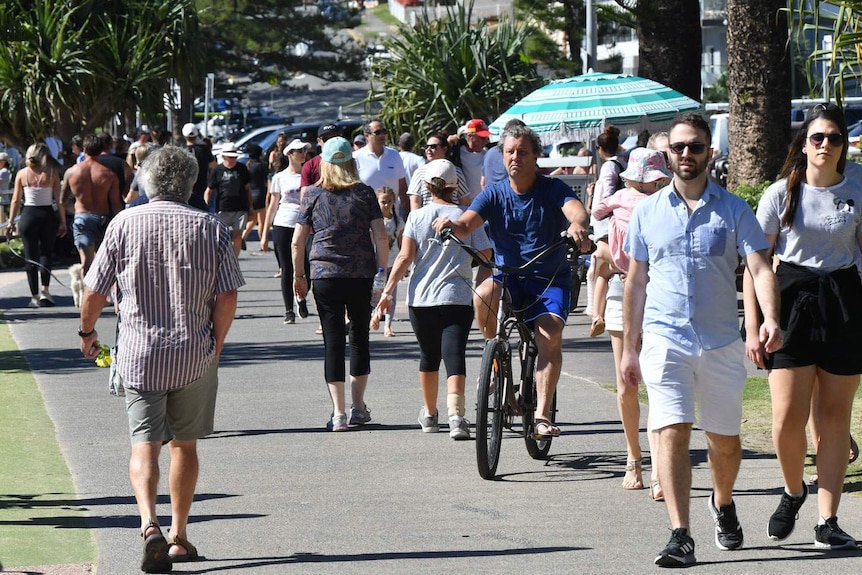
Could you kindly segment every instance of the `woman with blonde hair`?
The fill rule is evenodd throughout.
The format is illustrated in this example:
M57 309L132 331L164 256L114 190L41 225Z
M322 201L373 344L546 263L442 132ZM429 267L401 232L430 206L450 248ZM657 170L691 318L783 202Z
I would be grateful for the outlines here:
M53 258L54 244L57 236L64 236L66 232L66 215L64 209L55 210L54 205L60 206L61 177L57 169L49 165L49 151L45 143L36 143L29 147L26 154L26 167L17 173L10 208L9 226L5 229L8 237L16 232L22 238L26 272L31 295L30 307L53 307L55 303L49 291ZM20 221L16 224L15 219L20 212ZM41 278L41 293L38 285ZM19 204L23 205L19 213Z
M372 302L372 286L376 274L384 274L388 261L388 244L381 211L374 190L360 181L350 142L340 136L327 140L323 146L320 181L307 189L301 200L300 211L292 243L292 259L294 270L294 291L299 299L305 299L308 291L308 281L313 280L313 292L322 327L325 352L324 373L333 406L329 427L335 432L346 431L350 425L363 425L371 420L370 411L363 400L370 370L369 328ZM345 400L345 345L349 334L352 408L347 416ZM309 259L309 270L305 265L305 249L310 229L314 230ZM345 311L350 318L349 331L344 322Z

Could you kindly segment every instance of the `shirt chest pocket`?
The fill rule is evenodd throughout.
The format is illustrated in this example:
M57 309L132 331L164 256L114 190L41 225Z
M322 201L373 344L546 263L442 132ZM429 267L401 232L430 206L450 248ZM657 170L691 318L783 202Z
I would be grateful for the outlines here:
M728 229L724 227L706 226L702 226L697 229L696 239L697 237L697 250L701 252L704 256L725 256L728 233Z

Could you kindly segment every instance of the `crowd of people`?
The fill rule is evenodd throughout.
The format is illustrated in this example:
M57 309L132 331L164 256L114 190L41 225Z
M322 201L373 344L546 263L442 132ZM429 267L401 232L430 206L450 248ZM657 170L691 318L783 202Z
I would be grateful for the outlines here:
M862 367L852 347L862 329L862 212L862 181L847 157L847 127L840 109L830 104L813 107L792 142L778 181L764 192L756 213L708 177L711 133L702 115L684 115L628 153L620 147L619 130L609 125L596 140L595 184L582 199L562 181L537 167L544 148L537 134L518 120L509 123L494 146L484 120L470 119L457 134L429 133L418 156L412 134L401 134L393 148L383 120L372 118L351 142L332 124L318 130L319 155L308 141L280 139L267 158L253 145L246 164L233 144L224 145L218 165L192 123L183 128L185 146L158 145L146 129L120 162L109 135L89 135L76 142L76 164L62 174L43 143L31 145L14 180L8 232L22 236L32 308L55 305L49 290L53 241L71 230L86 276L79 331L82 352L89 358L97 354L95 325L104 302L115 297L120 319L117 368L124 382L132 443L130 473L140 513L144 572L163 572L173 563L198 557L185 532L197 477L196 441L212 432L218 361L243 281L238 259L253 228L258 227L261 254L268 252L271 231L286 325L309 317L308 296L312 294L324 344L322 374L333 405L325 426L337 433L373 420L366 398L371 370L370 332L382 323L385 336L393 337L398 286L406 279L406 312L419 349L420 430L439 432L439 369L446 368L446 412L451 439L469 439L466 347L473 322L486 339L495 336L497 307L504 299L534 330L538 351L534 438L549 439L562 433L550 413L562 365L563 332L571 307L572 271L564 253L549 255L525 276L511 279L503 295L499 276L474 268L463 249L437 238L445 227L498 265L520 266L565 232L583 252L594 250L590 274L590 336L609 333L626 454L623 489L644 489L638 390L644 384L649 398L650 497L665 502L672 530L670 540L653 561L662 568L695 564L695 543L690 530L691 467L688 450L694 424L706 433L713 489L708 508L715 525L715 544L724 551L741 548L744 540L732 491L741 462L742 393L747 380L745 358L768 370L773 409L773 436L784 492L766 528L770 540L785 540L793 530L809 491L803 473L807 448L806 425L814 426L818 489L814 545L831 549L856 549L856 540L841 529L836 519L848 461L855 456L850 427L851 409ZM158 452L170 440L173 525L164 537L154 511ZM742 341L737 311L737 268L744 262ZM184 356L182 374L172 373L177 353ZM11 159L0 153L0 179Z

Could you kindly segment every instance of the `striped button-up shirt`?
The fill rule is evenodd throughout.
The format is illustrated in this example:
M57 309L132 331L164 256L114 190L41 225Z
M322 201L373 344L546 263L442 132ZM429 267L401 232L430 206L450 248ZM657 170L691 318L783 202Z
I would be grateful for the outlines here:
M108 227L105 238L85 279L88 288L107 296L113 284L117 284L120 321L118 341L117 369L127 386L146 391L160 391L182 387L201 377L214 359L215 341L212 329L212 314L218 294L239 288L245 283L232 246L230 230L213 216L182 203L158 199L145 205L120 212Z

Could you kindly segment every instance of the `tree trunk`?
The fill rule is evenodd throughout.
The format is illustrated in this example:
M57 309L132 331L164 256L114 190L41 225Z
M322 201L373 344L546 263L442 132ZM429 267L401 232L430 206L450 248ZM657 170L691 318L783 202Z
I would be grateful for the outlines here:
M639 43L639 54L638 75L666 85L696 100L701 101L701 85L702 35L699 2L695 0L639 0L636 11L638 23L637 32Z
M786 7L786 0L762 0L754 3L749 0L727 0L728 34L729 154L728 188L732 190L742 183L757 184L775 180L785 157L790 139L791 63L787 49L788 27L785 13L778 10Z

